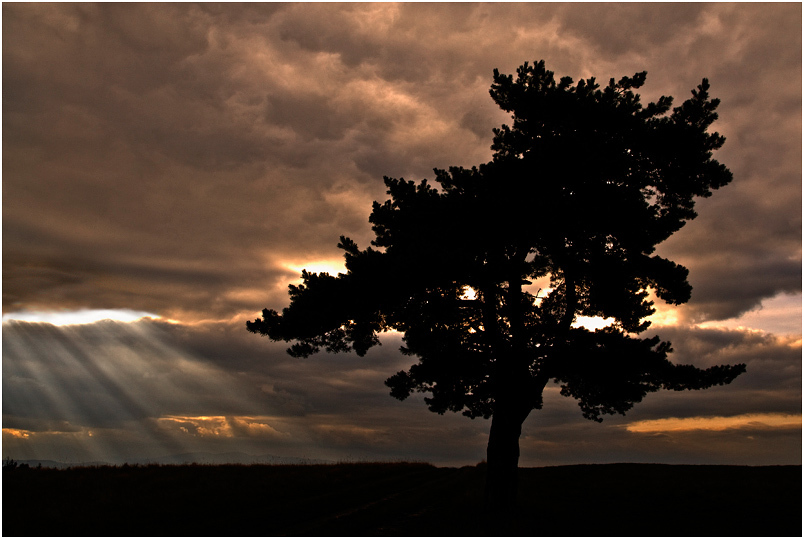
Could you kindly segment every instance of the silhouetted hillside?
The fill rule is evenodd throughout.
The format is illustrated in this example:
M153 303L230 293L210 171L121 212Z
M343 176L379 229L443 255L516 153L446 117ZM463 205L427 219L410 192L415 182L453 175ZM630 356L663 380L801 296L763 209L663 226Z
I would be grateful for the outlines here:
M483 510L484 467L440 468L425 464L396 463L289 466L240 465L136 466L53 469L12 469L3 472L3 536L187 536L262 536L399 535L412 536L483 535L600 536L801 536L801 466L771 466L767 467L624 464L522 468L518 508L502 518L490 516Z
M250 465L254 464L271 465L296 465L319 464L335 464L332 461L302 457L287 457L268 454L256 455L239 452L214 453L210 452L194 452L188 453L165 455L155 458L127 460L126 465L179 465L200 464L209 465L239 464ZM122 463L96 461L92 462L66 462L38 459L18 460L18 465L27 465L33 468L38 466L50 468L65 468L111 466L122 465Z

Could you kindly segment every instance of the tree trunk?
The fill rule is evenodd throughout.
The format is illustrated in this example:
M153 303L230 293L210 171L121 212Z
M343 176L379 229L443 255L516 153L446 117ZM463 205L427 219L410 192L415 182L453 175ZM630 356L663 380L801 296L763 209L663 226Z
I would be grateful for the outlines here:
M510 410L498 410L493 414L490 430L487 452L487 475L485 493L485 500L488 507L495 510L504 510L513 509L516 504L518 481L519 441L522 425L528 413L516 413Z

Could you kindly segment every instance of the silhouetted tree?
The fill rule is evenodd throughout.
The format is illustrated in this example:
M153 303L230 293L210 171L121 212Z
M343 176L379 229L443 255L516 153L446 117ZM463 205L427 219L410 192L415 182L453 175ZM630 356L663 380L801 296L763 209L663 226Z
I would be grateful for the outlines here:
M392 396L403 400L415 391L430 393L424 400L433 412L458 411L470 417L492 418L487 451L487 500L504 507L515 501L520 429L531 410L541 408L543 389L551 379L560 385L562 395L577 399L584 417L600 422L605 414L624 413L651 391L705 388L728 383L745 370L744 364L703 369L669 362L670 343L637 336L650 326L645 319L654 312L648 291L670 304L684 304L691 295L687 269L653 253L656 246L695 217L694 197L706 197L732 180L731 172L711 156L725 138L707 130L715 119L719 100L710 98L706 78L682 105L671 110L671 96L643 107L634 91L645 83L645 71L601 87L593 78L574 83L568 76L557 81L543 62L518 68L516 77L495 71L490 95L502 109L513 114L513 125L494 129L493 161L470 169L435 170L436 186L385 177L390 200L372 205L373 246L362 250L350 238L340 237L347 273L335 275L302 271L303 285L290 285L291 304L281 313L267 309L246 328L275 340L295 341L288 353L301 358L323 349L333 353L353 350L362 356L378 342L378 333L392 329L405 333L402 353L418 357L418 363L386 380ZM615 319L608 327L592 331L574 324L577 315ZM534 295L532 280L549 277L550 286Z

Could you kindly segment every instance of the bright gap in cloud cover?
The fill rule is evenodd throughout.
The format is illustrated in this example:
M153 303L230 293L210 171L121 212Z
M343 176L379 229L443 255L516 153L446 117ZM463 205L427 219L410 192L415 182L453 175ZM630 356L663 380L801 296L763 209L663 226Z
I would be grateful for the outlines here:
M760 330L781 335L801 335L802 329L802 293L792 294L780 293L775 296L762 300L761 305L755 309L745 313L738 317L725 320L710 321L697 325L701 328L750 329Z
M143 318L162 319L158 315L142 311L135 311L127 309L79 309L81 310L41 311L24 311L4 314L2 318L3 323L15 320L19 321L52 324L58 326L70 325L89 324L104 320L111 320L121 322L132 322Z
M300 275L304 269L305 270L311 273L328 273L331 275L336 276L340 273L345 273L346 271L343 259L341 257L336 259L315 260L303 263L289 262L282 265L289 270Z

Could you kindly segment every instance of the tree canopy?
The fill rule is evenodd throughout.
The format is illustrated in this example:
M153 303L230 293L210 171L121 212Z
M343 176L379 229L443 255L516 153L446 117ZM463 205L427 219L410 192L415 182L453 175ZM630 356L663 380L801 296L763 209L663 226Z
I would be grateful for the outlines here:
M592 78L575 82L567 76L557 80L542 62L521 65L515 76L494 72L490 95L502 109L512 114L513 123L494 130L492 161L469 169L458 167L435 171L434 182L384 178L389 200L374 203L370 219L375 238L367 249L342 236L338 247L344 251L346 274L302 273L303 285L290 285L290 305L280 312L268 309L246 328L272 339L293 342L289 354L302 358L323 349L330 352L354 351L361 356L379 342L378 334L391 329L404 333L402 352L419 359L417 363L386 380L393 396L402 400L414 392L426 393L425 401L433 412L455 411L471 417L490 417L504 409L516 409L522 420L533 409L541 407L543 388L551 379L560 384L562 395L576 398L585 417L599 421L606 414L624 413L651 391L697 389L730 382L746 369L744 365L724 365L702 369L670 362L671 345L657 337L642 338L654 310L649 291L668 304L681 304L691 299L687 268L655 254L655 247L695 217L694 202L733 180L729 170L712 157L725 138L707 130L716 119L719 100L709 97L709 82L704 78L690 98L674 109L671 96L643 106L636 91L646 82L645 71L601 86ZM610 326L592 331L573 323L579 315L614 319ZM537 292L531 284L549 278L549 286Z

